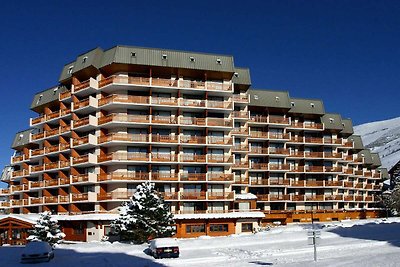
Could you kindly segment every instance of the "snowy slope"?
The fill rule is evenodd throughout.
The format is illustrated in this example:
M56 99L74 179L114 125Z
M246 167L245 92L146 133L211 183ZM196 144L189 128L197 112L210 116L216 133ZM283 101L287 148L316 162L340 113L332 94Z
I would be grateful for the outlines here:
M382 166L389 169L396 163L400 160L400 117L388 120L387 120L368 123L360 125L354 127L355 134L361 135L364 145L369 148L374 152L379 153L382 162Z

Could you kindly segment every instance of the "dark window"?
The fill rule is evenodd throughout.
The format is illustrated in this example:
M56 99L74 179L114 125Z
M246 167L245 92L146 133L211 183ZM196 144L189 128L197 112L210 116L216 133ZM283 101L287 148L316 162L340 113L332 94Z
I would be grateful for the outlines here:
M76 235L82 235L84 233L83 230L83 226L81 223L73 227L73 234Z
M242 223L242 232L252 232L252 230L253 224L251 223Z
M186 233L204 233L205 231L205 226L204 224L201 224L197 225L187 225L186 228Z
M214 225L210 225L210 232L228 232L228 224L212 224Z

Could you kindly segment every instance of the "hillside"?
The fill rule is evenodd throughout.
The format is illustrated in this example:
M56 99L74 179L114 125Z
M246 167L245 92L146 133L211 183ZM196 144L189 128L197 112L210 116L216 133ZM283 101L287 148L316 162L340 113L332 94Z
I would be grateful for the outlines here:
M361 135L364 145L369 148L374 152L379 153L382 162L382 166L390 169L394 164L400 160L400 117L392 119L368 123L359 125L354 127L355 134Z

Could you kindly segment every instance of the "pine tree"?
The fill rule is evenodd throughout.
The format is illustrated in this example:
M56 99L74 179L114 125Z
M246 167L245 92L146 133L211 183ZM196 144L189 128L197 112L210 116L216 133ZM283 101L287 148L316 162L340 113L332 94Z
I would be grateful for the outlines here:
M58 221L50 217L52 212L46 211L42 213L40 213L40 217L34 226L34 229L29 232L31 235L26 239L29 241L43 241L47 242L52 246L60 242L66 235L59 229Z
M394 188L392 190L388 190L383 193L379 198L381 204L388 212L389 210L391 214L396 216L400 214L400 184L396 184Z
M123 203L119 209L119 217L111 223L111 227L116 233L120 235L123 240L131 240L137 243L142 243L146 241L150 238L167 237L173 235L173 229L172 225L174 224L173 215L170 213L169 208L164 202L163 197L162 199L154 188L154 183L145 182L140 185L138 185L135 192L128 202Z

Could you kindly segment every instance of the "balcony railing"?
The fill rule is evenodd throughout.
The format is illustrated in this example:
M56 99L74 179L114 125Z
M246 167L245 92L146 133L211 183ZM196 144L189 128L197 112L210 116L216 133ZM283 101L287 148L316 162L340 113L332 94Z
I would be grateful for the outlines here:
M131 172L127 171L129 172L113 172L106 174L102 174L98 175L98 181L127 181L144 180L148 180L149 178L149 173L141 172Z
M147 161L149 160L149 156L148 153L138 153L130 152L126 153L122 152L113 152L115 153L110 153L106 155L102 155L98 156L98 162L111 161Z
M120 84L139 85L154 86L167 87L178 88L201 89L212 90L227 91L231 91L232 87L231 83L227 83L208 81L197 81L178 79L180 80L173 79L169 79L153 77L150 78L146 77L135 77L121 76L117 75L115 76L111 76L103 80L99 81L99 88L101 88L111 84Z

